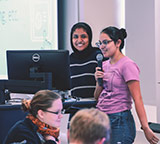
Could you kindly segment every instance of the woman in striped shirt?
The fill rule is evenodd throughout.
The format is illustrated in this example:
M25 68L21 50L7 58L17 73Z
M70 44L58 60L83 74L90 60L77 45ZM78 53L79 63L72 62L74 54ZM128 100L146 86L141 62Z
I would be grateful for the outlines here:
M70 39L71 45L73 52L70 56L70 60L71 78L71 95L77 97L86 98L93 97L93 95L95 88L96 83L94 75L95 71L95 67L97 66L96 55L102 52L96 47L92 47L92 43L91 45L92 39L92 31L89 25L83 22L79 22L72 26L70 35Z

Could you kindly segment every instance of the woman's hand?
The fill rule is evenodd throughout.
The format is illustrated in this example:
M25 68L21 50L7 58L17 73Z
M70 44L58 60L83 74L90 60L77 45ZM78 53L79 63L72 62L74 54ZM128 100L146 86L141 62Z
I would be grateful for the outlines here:
M97 82L98 78L103 78L104 74L104 72L100 70L102 69L100 67L96 67L95 78Z
M98 102L98 98L103 89L103 87L101 86L99 86L98 81L96 84L96 87L94 93L94 97ZM96 67L95 77L96 81L99 79L97 78L103 78L104 74L103 71L99 71L102 69L100 67Z
M155 135L152 130L148 127L143 129L146 139L149 141L150 144L157 144L159 140Z

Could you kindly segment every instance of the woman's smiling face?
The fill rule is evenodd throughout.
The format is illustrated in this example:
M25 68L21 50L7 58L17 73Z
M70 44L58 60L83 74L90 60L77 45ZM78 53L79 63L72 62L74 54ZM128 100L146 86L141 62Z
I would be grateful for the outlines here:
M72 40L73 46L79 51L83 51L86 47L87 49L87 47L89 44L89 38L87 32L82 28L78 28L73 32L72 36Z

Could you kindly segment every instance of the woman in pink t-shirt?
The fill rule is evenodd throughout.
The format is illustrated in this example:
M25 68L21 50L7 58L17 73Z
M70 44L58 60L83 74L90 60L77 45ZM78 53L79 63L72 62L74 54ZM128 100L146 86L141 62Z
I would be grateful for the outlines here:
M108 61L104 61L102 65L102 71L100 70L101 68L99 67L96 68L95 76L96 80L103 78L103 86L100 86L97 82L95 91L94 95L98 102L97 104L97 108L102 111L109 115L110 120L112 133L112 137L111 144L117 144L117 142L121 142L123 144L132 144L134 141L136 133L135 127L135 123L131 112L132 98L134 102L136 110L138 116L145 135L147 140L152 144L158 143L159 139L155 135L148 125L146 113L144 107L140 90L139 73L139 69L135 62L126 56L121 52L124 46L124 40L127 36L126 29L119 29L115 27L107 27L101 31L100 35L100 39L98 43L97 43L102 52L104 57L108 57L109 59Z

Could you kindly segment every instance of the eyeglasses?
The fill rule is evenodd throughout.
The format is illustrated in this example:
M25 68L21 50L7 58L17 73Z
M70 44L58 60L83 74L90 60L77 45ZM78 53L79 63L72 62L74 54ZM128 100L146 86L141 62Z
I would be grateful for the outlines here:
M103 40L102 42L100 41L95 43L97 47L99 47L103 44L106 45L114 40Z
M47 110L44 111L47 112L58 115L60 114L64 114L65 113L65 109L63 109L63 110L55 112Z

